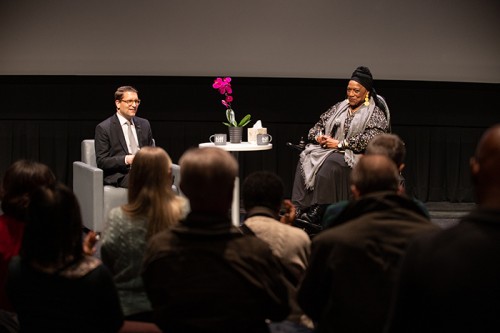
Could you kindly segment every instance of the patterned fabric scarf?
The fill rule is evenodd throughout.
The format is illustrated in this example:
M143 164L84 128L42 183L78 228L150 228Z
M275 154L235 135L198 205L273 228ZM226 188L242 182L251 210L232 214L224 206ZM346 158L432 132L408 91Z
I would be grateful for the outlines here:
M335 132L334 139L341 141L347 139L361 133L365 130L367 123L372 115L376 105L372 97L370 98L369 105L361 107L355 114L350 126L348 134L344 127L345 121L349 113L349 105L348 100L344 100L336 105L336 109L325 125L325 133L331 133ZM333 149L325 149L317 144L309 144L306 148L300 155L301 169L305 184L307 190L314 190L315 179L318 171L328 156L339 150ZM344 153L344 158L347 163L352 169L362 154L355 154L351 149L346 149ZM336 131L333 131L335 127L338 127Z

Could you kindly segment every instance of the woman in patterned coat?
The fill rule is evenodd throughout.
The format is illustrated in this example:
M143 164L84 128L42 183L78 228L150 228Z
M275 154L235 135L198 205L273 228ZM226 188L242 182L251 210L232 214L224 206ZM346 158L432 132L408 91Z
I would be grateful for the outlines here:
M373 77L368 67L358 67L353 73L347 87L347 99L336 104L320 116L320 120L309 130L308 139L314 143L309 144L301 154L295 177L292 195L292 201L295 205L297 210L297 217L310 223L319 224L323 213L327 205L349 198L349 175L370 140L378 134L390 132L390 118L389 109L383 98L377 95L373 87Z

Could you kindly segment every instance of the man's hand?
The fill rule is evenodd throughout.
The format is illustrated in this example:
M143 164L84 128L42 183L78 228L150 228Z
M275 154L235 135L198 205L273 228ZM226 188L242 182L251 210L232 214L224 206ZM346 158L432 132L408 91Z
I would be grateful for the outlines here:
M285 210L285 214L281 215L280 222L285 224L292 225L292 224L296 217L296 211L295 206L291 201L287 199L288 200L283 200L283 206Z
M135 155L126 155L125 159L125 163L128 165L132 165L133 163L133 162Z

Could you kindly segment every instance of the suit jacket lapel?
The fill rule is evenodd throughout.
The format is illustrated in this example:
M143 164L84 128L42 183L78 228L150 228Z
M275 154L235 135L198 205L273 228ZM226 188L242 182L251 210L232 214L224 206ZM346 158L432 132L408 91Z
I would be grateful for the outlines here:
M112 129L111 133L115 133L118 135L118 139L122 147L122 148L126 154L129 154L128 148L123 132L122 126L120 123L118 116L115 113L115 117L112 120Z
M140 148L144 146L142 142L142 135L141 128L139 124L136 120L136 117L134 117L133 120L134 126L136 130L137 138L139 148Z

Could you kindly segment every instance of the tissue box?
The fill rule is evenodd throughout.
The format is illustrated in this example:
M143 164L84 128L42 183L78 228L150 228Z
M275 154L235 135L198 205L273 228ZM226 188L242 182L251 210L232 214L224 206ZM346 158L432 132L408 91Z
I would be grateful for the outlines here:
M256 144L257 142L257 134L267 134L267 128L248 128L248 142L251 143Z

